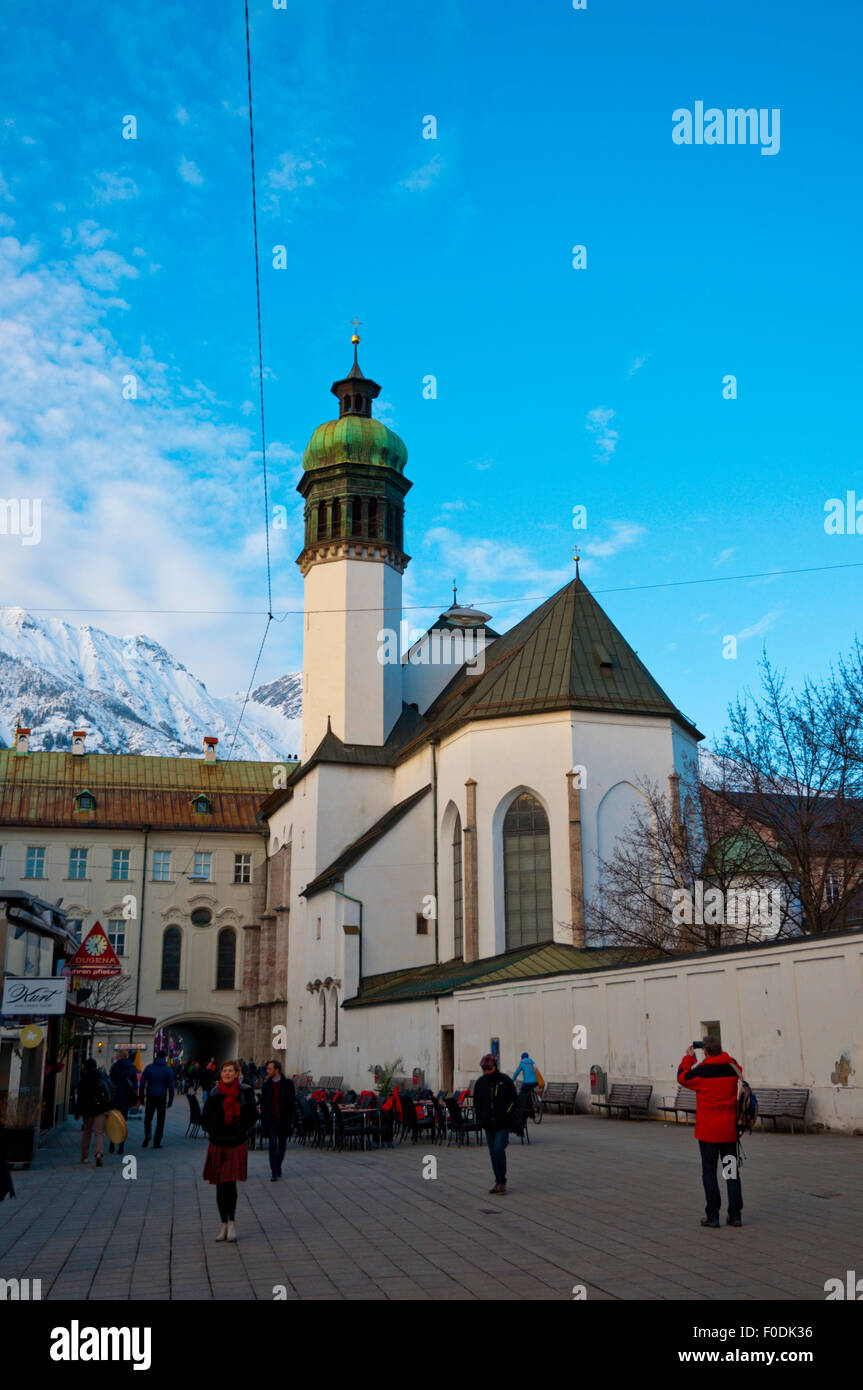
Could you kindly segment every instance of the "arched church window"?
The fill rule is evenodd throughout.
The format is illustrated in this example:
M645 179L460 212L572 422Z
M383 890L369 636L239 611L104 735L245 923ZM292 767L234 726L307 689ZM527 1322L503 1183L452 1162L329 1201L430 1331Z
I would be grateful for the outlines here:
M330 1017L329 1036L329 1044L333 1046L338 1044L338 991L336 986L332 986L330 991L329 1008Z
M338 538L341 534L341 502L339 498L333 500L332 507L331 534L333 538Z
M453 887L454 956L462 958L464 949L463 885L462 846L462 830L460 816L456 813L452 845Z
M390 542L394 542L394 507L390 504L386 504L386 540Z
M327 503L321 500L318 505L317 514L317 539L327 538Z
M377 499L371 498L368 503L368 534L369 538L378 539L378 506Z
M320 1025L319 1046L326 1046L326 991L322 986L319 991L319 1019Z
M401 509L397 509L395 519L395 543L400 549L403 548L403 515Z
M362 499L359 497L353 497L351 505L351 536L362 536Z
M161 974L161 982L160 989L165 990L178 990L180 986L180 972L182 937L180 929L175 926L169 926L163 934Z
M553 939L551 892L550 840L548 818L540 803L531 795L525 792L516 797L506 814L503 825L504 892L505 917L505 943L507 949Z
M217 971L216 990L233 990L235 986L236 944L236 934L234 930L229 928L224 928L218 933L217 952Z

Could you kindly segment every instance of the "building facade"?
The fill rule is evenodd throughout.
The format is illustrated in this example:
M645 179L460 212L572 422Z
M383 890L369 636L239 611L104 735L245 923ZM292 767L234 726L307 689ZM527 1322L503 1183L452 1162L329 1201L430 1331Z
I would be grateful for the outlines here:
M50 901L60 900L81 941L99 920L120 960L123 975L104 982L81 981L92 992L82 1001L85 1008L157 1019L149 1032L92 1019L93 1048L110 1060L114 1045L133 1036L149 1059L155 1034L161 1032L192 1061L202 1054L228 1056L237 1052L246 926L259 921L265 899L265 828L257 809L273 785L273 768L268 763L216 761L213 739L201 760L122 755L29 751L25 734L16 748L0 751L0 872L4 886L19 885ZM23 963L25 972L36 973L36 960Z
M305 578L302 764L264 803L270 864L266 912L247 935L241 1049L256 1052L280 1024L288 1072L337 1075L359 1090L372 1067L401 1057L437 1083L452 1068L452 970L556 945L582 953L586 943L585 901L601 888L599 867L642 799L638 781L675 782L679 801L697 804L697 730L664 693L578 576L501 637L488 626L489 615L453 603L410 650L392 649L402 621L401 580L409 559L405 546L406 447L370 413L379 388L358 367L356 339L353 369L330 388L339 401L339 418L317 427L305 452L299 490L305 501L305 544L297 562ZM383 978L401 971L429 972L423 987L438 1013L435 1027L418 1029L411 1009L384 1002L359 1009Z

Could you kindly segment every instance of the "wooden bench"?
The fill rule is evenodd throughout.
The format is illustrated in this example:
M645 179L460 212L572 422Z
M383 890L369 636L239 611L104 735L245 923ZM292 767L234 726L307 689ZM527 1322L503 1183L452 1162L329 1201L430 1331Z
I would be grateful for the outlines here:
M541 1092L543 1107L556 1106L560 1107L561 1113L565 1113L565 1109L568 1105L572 1114L576 1113L575 1106L576 1098L580 1083L547 1082L545 1087Z
M593 1107L609 1111L609 1117L612 1110L626 1111L626 1118L631 1118L632 1112L647 1114L653 1085L646 1084L614 1083L606 1101L593 1101Z
M695 1115L697 1100L696 1093L687 1087L679 1086L673 1103L657 1106L658 1111L675 1114L675 1123L678 1123L678 1111L686 1115Z
M803 1121L804 1133L807 1132L806 1115L809 1093L809 1088L764 1088L757 1086L753 1088L758 1104L758 1120L772 1119L775 1131L777 1118L788 1118L791 1123L792 1134L794 1132L794 1119Z

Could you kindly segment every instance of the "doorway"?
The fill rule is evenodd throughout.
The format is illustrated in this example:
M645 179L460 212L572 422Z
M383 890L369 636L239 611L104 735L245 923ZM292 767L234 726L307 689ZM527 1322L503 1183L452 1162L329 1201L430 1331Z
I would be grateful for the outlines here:
M454 1078L454 1027L441 1027L442 1086L446 1093L450 1094L453 1090Z

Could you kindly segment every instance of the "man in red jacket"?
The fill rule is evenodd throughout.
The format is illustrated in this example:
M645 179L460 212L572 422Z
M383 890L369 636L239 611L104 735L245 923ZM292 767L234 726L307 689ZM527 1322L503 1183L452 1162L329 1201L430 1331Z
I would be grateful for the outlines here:
M706 1216L700 1221L703 1227L718 1228L721 1200L717 1177L717 1162L721 1157L728 1197L727 1225L741 1227L742 1196L738 1165L737 1102L738 1082L743 1072L734 1058L722 1051L719 1039L711 1035L703 1039L704 1061L695 1065L695 1049L691 1044L678 1067L678 1083L696 1092L696 1119L694 1135L699 1142L702 1164L702 1177L706 1198Z

